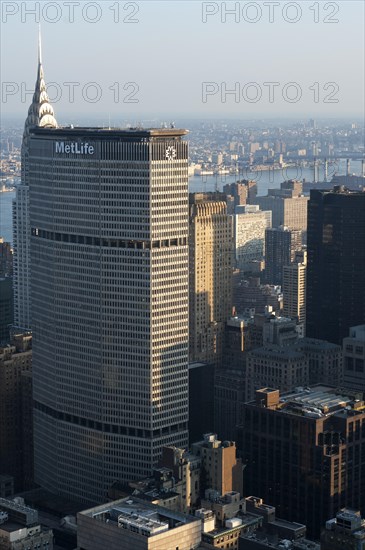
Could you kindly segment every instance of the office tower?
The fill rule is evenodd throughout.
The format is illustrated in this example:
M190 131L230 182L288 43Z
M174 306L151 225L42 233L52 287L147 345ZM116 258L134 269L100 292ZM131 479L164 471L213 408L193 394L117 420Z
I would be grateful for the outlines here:
M303 257L302 257L296 252L294 260L292 264L283 267L283 279L282 283L283 299L283 315L287 317L294 318L300 323L305 325L306 301L306 263L307 265L306 251L302 251Z
M255 401L243 404L241 434L238 447L246 467L244 471L245 494L257 494L276 508L279 516L290 521L297 521L306 524L310 538L318 538L322 527L327 519L335 516L343 505L363 510L365 503L365 464L360 458L361 449L365 442L365 434L361 426L365 426L365 406L358 394L338 393L332 388L321 385L308 390L298 389L292 393L280 395L278 390L267 388L257 391Z
M222 368L216 369L214 383L214 428L223 440L235 440L236 436L236 426L238 423L240 403L245 400L246 392L246 359L247 351L251 349L251 340L250 325L251 319L248 317L233 317L226 322L223 357Z
M24 128L21 151L21 185L17 186L15 198L13 202L13 230L14 252L13 266L14 270L14 326L25 329L31 328L30 279L30 231L29 208L29 171L28 167L29 157L29 136L30 128L36 126L50 128L57 128L57 123L47 93L42 63L41 46L40 36L39 35L38 54L38 63L37 78L32 103L29 108Z
M272 227L276 228L282 225L287 226L291 229L301 230L306 233L307 227L307 209L308 197L301 196L302 190L302 183L295 180L290 180L282 183L280 189L269 189L267 196L260 196L256 198L255 203L259 205L261 210L270 210L272 213Z
M195 362L189 364L189 442L191 443L198 440L202 434L212 431L214 426L214 379L215 369L213 364Z
M188 143L182 139L188 131L175 129L151 129L109 130L94 128L67 128L53 129L35 128L31 131L29 161L31 238L34 377L34 428L36 481L49 490L89 502L97 502L105 497L107 489L115 479L128 480L149 475L159 459L162 447L167 445L186 446L188 442L188 306Z
M250 351L247 356L246 379L246 396L245 401L250 401L254 399L256 391L260 388L267 386L278 388L280 391L285 392L292 390L297 387L307 386L309 381L309 363L308 359L304 353L300 351L294 350L291 346L283 347L276 345L265 345L267 346Z
M365 269L365 193L349 191L342 187L335 187L333 191L311 191L308 209L308 254L307 277L307 336L323 339L341 345L343 338L347 337L350 327L363 324L365 317L365 286L363 280Z
M360 511L344 508L336 514L336 517L328 520L325 527L321 533L321 550L344 550L345 548L351 550L357 550L365 547L365 519L362 518Z
M231 217L227 215L227 209L223 193L197 193L190 195L189 244L189 255L190 285L189 293L190 319L189 350L190 362L198 361L219 364L222 353L223 337L225 322L230 317L231 309L232 223Z
M3 238L0 237L0 277L12 277L13 273L13 252L11 246L9 242L4 242Z
M283 276L283 267L289 265L294 261L296 251L300 250L302 247L302 232L299 230L292 230L285 226L282 226L278 228L269 228L265 230L265 279L269 284L280 285L282 284Z
M204 434L204 439L193 444L190 451L201 458L202 464L206 474L205 479L201 481L201 489L203 495L206 489L211 489L221 495L235 490L242 495L242 461L236 457L236 446L234 441L221 441L217 439L217 435L212 433Z
M234 219L234 250L236 267L242 271L252 271L253 263L262 261L265 254L265 230L271 227L271 211L261 211L257 205L242 206L238 212L238 207Z
M354 327L350 327L349 334L343 341L343 384L345 388L350 388L359 391L365 392L365 324Z
M10 345L0 348L0 473L10 475L14 478L14 488L16 493L24 489L24 467L27 461L32 462L31 456L26 456L24 452L23 443L26 427L25 423L32 411L22 409L25 403L22 397L24 393L22 373L31 372L32 364L31 334L15 335ZM31 439L31 432L26 435Z
M10 327L13 323L13 282L11 277L0 277L0 345L4 345L9 343L10 335Z
M257 185L256 181L252 180L241 180L234 183L228 183L223 186L223 192L227 195L231 195L234 199L234 206L237 206L249 204L254 204L257 194Z

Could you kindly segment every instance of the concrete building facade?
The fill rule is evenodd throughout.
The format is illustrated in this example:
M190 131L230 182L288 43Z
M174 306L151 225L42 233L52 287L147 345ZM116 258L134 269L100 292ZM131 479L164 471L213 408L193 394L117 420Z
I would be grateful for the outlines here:
M293 263L283 267L283 278L282 282L283 300L283 316L294 318L296 319L305 326L306 318L306 252L303 250L303 261L300 261L299 254L296 253Z
M295 351L290 347L282 347L274 345L267 346L250 351L247 356L246 379L246 401L254 400L256 391L266 385L280 389L280 391L285 392L292 390L296 387L307 386L309 378L309 360L303 352Z
M217 434L204 434L204 440L194 443L191 448L191 452L201 458L202 466L206 473L206 479L201 481L201 492L208 488L218 492L218 494L223 495L232 491L235 491L241 494L243 493L242 484L242 461L236 457L236 444L232 441L221 441L217 439Z
M30 135L29 170L32 274L35 473L37 482L48 490L93 504L105 498L109 486L115 479L128 480L149 475L158 462L162 447L168 445L184 447L188 444L188 336L189 332L188 301L188 145L184 138L187 130L169 129L131 129L65 128L55 129L33 128Z
M234 237L235 259L235 267L244 272L252 269L253 262L257 262L262 261L265 255L265 229L271 227L271 211L261 211L258 206L253 205L243 207L243 212L237 212L234 216Z
M219 364L222 354L224 326L231 313L231 287L233 242L232 237L232 219L227 213L227 207L223 194L209 193L190 194L189 247L190 259L189 263L190 277L189 302L189 358L190 362L198 361Z
M289 265L294 261L296 252L302 249L302 232L299 230L294 230L290 229L286 226L281 226L278 228L267 228L265 231L265 279L269 284L282 285L283 277L283 268Z

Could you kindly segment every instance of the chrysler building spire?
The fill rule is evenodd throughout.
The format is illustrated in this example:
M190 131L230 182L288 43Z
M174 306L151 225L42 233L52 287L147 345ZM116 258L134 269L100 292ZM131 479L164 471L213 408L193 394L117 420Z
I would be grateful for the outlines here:
M33 97L25 123L21 151L21 185L17 185L16 197L13 203L13 218L14 252L13 256L14 274L13 280L14 296L14 326L27 330L31 328L30 269L30 229L29 206L29 130L35 126L57 128L57 122L47 94L43 71L41 49L41 34L39 28L38 47L38 61L37 78Z
M27 117L24 128L22 148L25 155L27 154L29 131L30 128L36 126L57 128L58 126L57 122L54 116L54 110L49 100L44 79L44 74L42 62L41 35L40 27L39 26L38 47L38 62L37 79L35 85L35 89L32 102L29 108Z

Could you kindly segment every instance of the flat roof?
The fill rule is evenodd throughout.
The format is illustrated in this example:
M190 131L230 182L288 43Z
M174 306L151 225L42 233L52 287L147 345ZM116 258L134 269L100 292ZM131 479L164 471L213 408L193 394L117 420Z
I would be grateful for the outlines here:
M135 138L162 137L167 138L180 137L189 133L188 129L164 128L114 128L92 127L75 127L67 126L69 127L48 128L34 127L30 128L30 133L37 136L55 136L59 135L63 137L67 135L74 137L94 137L108 139L117 137L130 139Z
M158 505L153 504L145 500L133 496L129 497L110 502L79 512L79 514L88 516L94 518L98 518L100 520L99 516L105 513L123 513L127 515L136 516L142 518L150 517L155 521L163 521L167 519L169 520L170 530L180 525L198 521L201 519L190 515L175 511L169 509Z

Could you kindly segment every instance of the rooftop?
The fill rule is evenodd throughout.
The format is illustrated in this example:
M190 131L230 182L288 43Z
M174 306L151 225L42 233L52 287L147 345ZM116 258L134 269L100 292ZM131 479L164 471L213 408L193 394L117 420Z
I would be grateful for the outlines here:
M326 417L330 415L348 415L365 414L365 405L364 401L355 398L351 392L347 394L332 387L319 384L311 388L297 387L294 391L288 392L278 396L277 401L273 400L270 404L270 409L285 413L300 415L315 418ZM269 394L277 390L269 388L258 390L261 395L263 391ZM256 399L250 404L259 404Z
M139 127L133 128L114 128L67 126L69 127L48 128L34 127L29 130L31 134L42 136L55 136L59 135L65 137L68 135L73 138L89 136L87 137L104 138L116 137L125 138L140 138L161 137L166 138L171 137L179 137L187 135L189 131L185 129L165 128L143 128Z
M85 515L91 517L95 520L136 531L145 536L154 536L170 529L173 529L185 524L200 521L200 519L164 508L135 497L129 497L108 503L80 512L81 515Z

